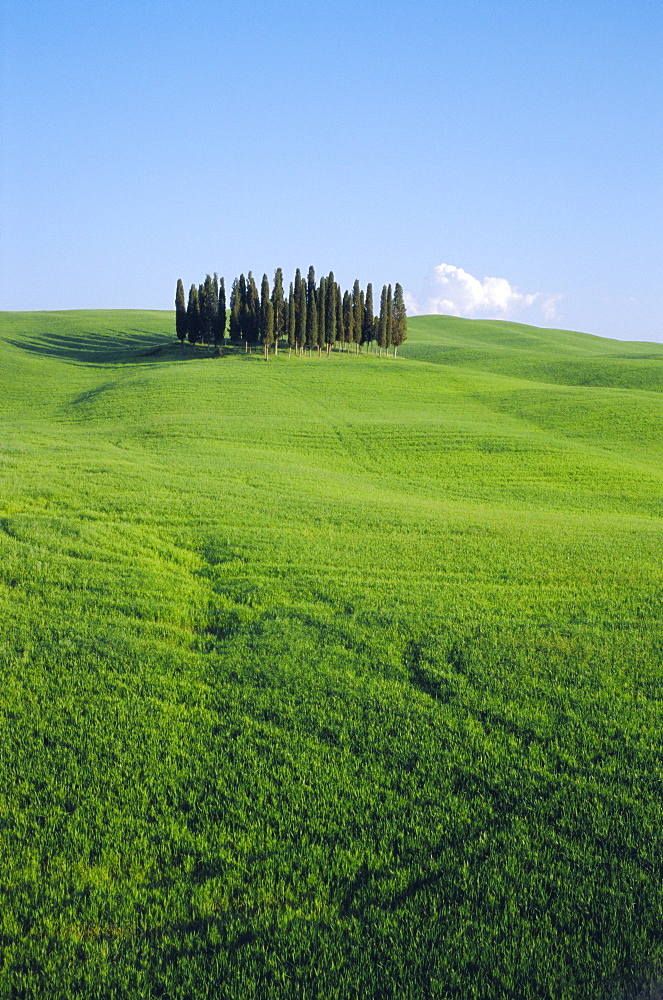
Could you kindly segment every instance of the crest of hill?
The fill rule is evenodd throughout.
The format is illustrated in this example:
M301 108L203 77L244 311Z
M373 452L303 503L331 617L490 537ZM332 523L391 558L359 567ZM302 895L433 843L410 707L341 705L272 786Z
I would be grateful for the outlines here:
M465 319L456 317L435 315L413 317L408 320L408 339L401 349L402 356L426 362L546 383L582 386L609 387L661 392L663 388L663 344L643 342L625 342L573 331L541 328L506 321Z
M411 317L408 321L408 339L399 350L399 358L445 366L454 369L548 384L626 389L661 392L663 388L663 344L619 341L579 332L543 328L505 321L469 319L437 315ZM174 313L164 310L73 310L69 311L0 313L0 339L4 360L22 357L23 371L29 358L38 369L47 358L74 365L147 364L207 357L203 349L191 350L186 344L184 354L174 335Z

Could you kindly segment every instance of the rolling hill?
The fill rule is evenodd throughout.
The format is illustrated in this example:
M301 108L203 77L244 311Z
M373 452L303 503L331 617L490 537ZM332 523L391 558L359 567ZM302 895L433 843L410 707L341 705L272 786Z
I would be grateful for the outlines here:
M171 312L0 313L2 411L0 523L0 739L4 776L0 797L0 997L473 998L596 1000L631 997L663 973L663 819L661 729L663 718L663 394L663 345L623 343L571 332L441 317L416 317L397 359L369 355L264 359L238 351L218 360L174 341Z

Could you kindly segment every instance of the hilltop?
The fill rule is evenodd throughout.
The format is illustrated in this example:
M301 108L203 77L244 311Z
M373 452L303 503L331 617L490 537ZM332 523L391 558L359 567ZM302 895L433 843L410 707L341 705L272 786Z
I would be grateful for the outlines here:
M171 997L304 998L622 998L656 978L663 967L663 825L659 751L662 711L663 345L614 342L578 333L445 317L413 317L397 359L368 355L269 359L237 350L220 359L176 342L172 312L88 312L0 315L3 491L0 499L1 745L6 775L0 838L4 985L8 995L44 997Z

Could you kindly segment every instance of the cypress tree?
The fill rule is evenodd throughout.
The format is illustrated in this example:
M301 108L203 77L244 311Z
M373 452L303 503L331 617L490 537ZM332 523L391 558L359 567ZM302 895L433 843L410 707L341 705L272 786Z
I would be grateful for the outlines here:
M213 309L212 322L212 337L216 345L216 328L218 321L219 289L219 282L218 275L216 272L213 274L212 285Z
M204 283L198 284L198 339L204 343L203 313L204 291Z
M342 345L344 335L343 316L343 307L341 287L337 282L336 287L336 321L335 340L339 342L339 345Z
M189 296L187 308L187 334L190 344L195 345L199 338L200 334L200 314L198 289L196 285L192 284L189 292Z
M241 337L245 345L245 353L248 353L249 346L250 332L249 304L248 297L248 287L247 280L242 272L239 279L239 287L240 309L239 317Z
M205 279L199 290L200 324L200 328L201 338L203 342L211 342L213 338L215 325L218 312L218 290L215 295L214 281L208 273Z
M178 279L176 288L175 305L176 333L177 337L181 342L183 347L187 332L187 313L185 295L182 279Z
M326 307L328 287L328 283L326 278L322 277L320 281L319 292L317 297L318 313L317 340L318 354L320 354L321 349L326 340Z
M387 345L387 287L385 284L382 289L378 327L378 344L380 356L383 350Z
M361 339L362 322L363 316L362 316L361 293L359 281L355 280L353 288L352 298L353 320L352 335L353 333L353 341L356 346L356 350L358 353L359 343Z
M258 343L259 335L259 325L260 301L256 284L252 273L250 270L247 277L247 340L252 347Z
M235 278L231 287L230 302L229 338L233 342L241 341L241 311L242 299L239 279Z
M274 342L274 307L271 298L267 298L266 303L264 319L264 325L262 333L262 338L265 354L265 360L269 360L269 351Z
M239 295L239 320L240 340L244 340L244 352L247 353L249 349L249 319L248 321L249 307L248 293L246 279L243 273L239 277L239 282L237 288Z
M344 294L342 311L343 317L343 328L344 340L348 346L348 352L353 341L353 319L352 300L350 292L346 290Z
M300 354L304 353L303 352L306 339L307 317L307 306L306 283L302 280L300 275L299 290L296 297L296 343Z
M327 351L328 358L336 335L336 314L337 288L333 272L330 273L327 279L326 293L325 312L326 316L325 320L324 341Z
M286 304L287 324L287 341L290 358L291 352L296 343L296 320L295 299L293 283L289 283L289 296Z
M306 305L307 310L306 317L306 346L311 353L313 347L317 344L318 313L317 309L316 294L315 272L313 266L310 266L308 274L307 286Z
M361 324L361 328L359 336L360 347L363 342L363 320L365 309L365 295L363 290L361 290L360 295L360 308Z
M283 290L283 274L281 268L277 268L274 275L274 282L272 296L272 300L274 312L274 342L275 354L278 354L279 339L286 333L286 327L285 304Z
M393 303L393 296L391 283L389 284L387 294L386 333L386 343L387 353L392 341L392 325Z
M225 281L221 276L218 293L218 303L217 316L215 326L215 339L214 337L215 346L219 346L223 349L225 337L226 319L226 300Z
M372 283L367 283L363 317L362 340L370 346L374 338L373 309L373 294Z
M394 290L394 296L392 318L392 342L394 346L394 357L396 357L397 349L404 341L407 337L407 319L402 286L397 283Z
M267 320L267 303L270 302L270 292L269 281L266 274L263 274L261 285L259 317L259 340L264 343L264 338L266 330ZM273 324L273 313L272 315L272 326ZM272 335L273 337L273 328Z

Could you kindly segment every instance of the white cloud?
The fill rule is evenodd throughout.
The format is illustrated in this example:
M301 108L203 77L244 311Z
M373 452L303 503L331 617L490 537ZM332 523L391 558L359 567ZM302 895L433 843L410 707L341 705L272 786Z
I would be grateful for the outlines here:
M559 293L547 296L542 302L541 306L545 320L554 320L557 316L557 305L562 298L562 294Z
M419 297L410 292L405 294L406 307L410 314L445 314L457 316L505 319L536 304L546 319L554 319L560 295L554 295L543 298L539 292L522 294L504 278L493 277L477 278L461 268L441 262L433 271Z

